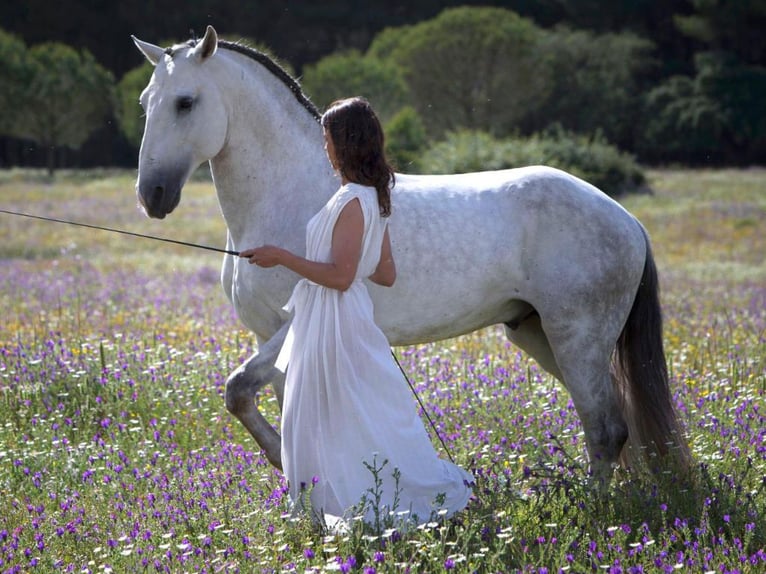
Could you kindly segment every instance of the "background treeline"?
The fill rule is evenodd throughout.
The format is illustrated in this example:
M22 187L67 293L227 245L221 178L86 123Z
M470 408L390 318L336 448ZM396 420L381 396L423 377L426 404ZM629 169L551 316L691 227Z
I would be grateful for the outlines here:
M209 22L227 39L243 41L269 51L301 79L304 89L320 108L339 96L362 93L371 99L385 121L392 154L402 170L459 171L542 161L566 167L576 161L587 176L587 158L595 155L624 173L633 156L644 164L745 165L766 162L766 0L557 0L482 2L482 7L469 7L470 2L383 2L373 3L288 1L272 2L221 0L157 0L138 10L105 0L71 0L52 10L44 0L0 4L0 166L25 165L70 166L115 165L134 166L143 123L137 97L152 71L130 43L130 34L164 46L203 32Z

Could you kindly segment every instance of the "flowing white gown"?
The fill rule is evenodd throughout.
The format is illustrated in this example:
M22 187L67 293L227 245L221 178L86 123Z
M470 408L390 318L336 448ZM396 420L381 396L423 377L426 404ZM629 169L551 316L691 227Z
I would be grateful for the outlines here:
M364 216L363 246L355 279L345 293L301 279L286 308L294 310L294 319L276 366L283 368L288 363L281 428L283 470L288 480L292 504L304 504L310 491L311 511L329 521L357 516L364 496L363 516L368 523L378 516L394 516L397 522L427 522L439 510L446 517L465 507L471 494L472 474L438 456L419 417L410 389L392 356L388 340L374 322L372 301L362 279L371 275L378 265L387 220L380 216L375 188L350 183L341 187L318 214L307 225L307 259L330 262L333 228L344 205L358 197ZM378 467L379 489L375 496L375 478L367 465Z

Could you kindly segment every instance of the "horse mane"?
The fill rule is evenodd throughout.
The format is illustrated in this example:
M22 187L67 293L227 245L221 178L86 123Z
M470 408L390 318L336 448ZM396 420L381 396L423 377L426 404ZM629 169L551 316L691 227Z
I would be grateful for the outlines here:
M302 90L298 81L291 76L284 68L268 55L251 47L241 43L228 41L219 39L218 44L219 48L224 48L244 55L254 60L262 65L286 86L293 94L298 101L312 116L315 120L320 121L322 115L317 108L306 95ZM199 40L195 39L191 39L183 46L195 47ZM176 49L172 48L166 48L166 53L172 57Z

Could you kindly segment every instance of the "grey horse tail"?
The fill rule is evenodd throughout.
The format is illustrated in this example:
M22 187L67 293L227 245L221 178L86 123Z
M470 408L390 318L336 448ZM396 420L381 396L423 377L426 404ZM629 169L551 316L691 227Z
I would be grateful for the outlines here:
M671 396L667 364L663 346L663 326L658 275L647 231L641 226L646 243L646 254L643 273L628 319L617 341L613 372L616 384L623 403L623 411L629 430L629 441L622 453L620 462L629 466L640 459L639 453L643 452L650 467L654 467L670 453L674 456L667 462L675 463L682 469L687 469L691 462L690 451Z

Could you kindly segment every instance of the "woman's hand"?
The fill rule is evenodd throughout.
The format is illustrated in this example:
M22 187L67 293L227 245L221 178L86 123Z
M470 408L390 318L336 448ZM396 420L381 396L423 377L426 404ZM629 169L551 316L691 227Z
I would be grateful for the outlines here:
M285 250L281 248L271 245L264 245L260 247L247 249L239 253L239 257L247 258L250 264L255 264L261 267L267 268L282 264L284 258Z
M317 284L342 291L346 290L353 284L361 252L364 226L364 219L359 198L354 198L341 210L333 230L331 252L332 262L312 261L281 248L271 245L265 245L240 251L240 257L247 258L249 262L265 268L281 265Z

